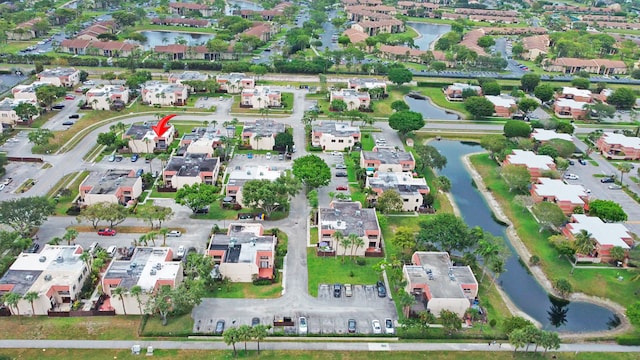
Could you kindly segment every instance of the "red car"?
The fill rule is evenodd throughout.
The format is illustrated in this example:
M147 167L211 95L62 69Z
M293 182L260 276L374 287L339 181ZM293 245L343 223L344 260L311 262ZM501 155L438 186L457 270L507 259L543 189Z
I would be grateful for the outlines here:
M116 230L108 228L104 228L106 229L102 229L98 230L98 235L105 236L115 236L117 232L116 231Z
M65 100L73 100L75 99L75 95L68 94L65 96Z
M349 189L347 188L349 187L340 185L336 187L336 190L343 191L345 191Z

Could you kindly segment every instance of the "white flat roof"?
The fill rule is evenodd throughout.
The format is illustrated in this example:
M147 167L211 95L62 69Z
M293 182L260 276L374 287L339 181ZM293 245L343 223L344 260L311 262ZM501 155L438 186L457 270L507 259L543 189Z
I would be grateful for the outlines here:
M499 96L486 95L485 97L494 104L494 106L510 107L516 104L515 100L512 98L510 98Z
M640 149L640 138L636 137L628 137L622 134L618 134L609 132L605 132L602 136L604 137L604 141L608 144L618 144L624 147L632 148L636 149Z
M536 193L541 196L553 196L559 201L569 201L574 204L584 204L582 198L587 196L587 193L582 185L567 184L562 181L563 180L546 178L539 178L536 187Z
M536 140L541 141L548 141L554 139L560 139L569 141L573 141L572 135L563 133L558 133L552 130L540 129L535 129L531 136Z
M551 168L549 165L554 163L553 159L547 155L538 155L531 151L527 151L515 149L511 155L508 155L509 163L517 165L524 165L530 168L536 168L544 170L550 170Z
M592 94L590 90L583 89L579 89L574 87L563 87L562 90L562 94L565 95L569 95L585 97L591 97Z
M480 86L467 84L461 83L453 83L451 86L450 84L448 88L452 90L461 90L468 89L481 90L481 88Z
M560 98L556 100L556 104L559 106L564 107L568 107L572 109L575 109L582 110L587 103L585 102L581 102L573 100L573 99Z
M574 214L573 217L577 222L570 224L572 234L577 234L584 230L591 234L593 239L602 245L620 246L624 249L629 249L628 245L622 238L631 238L629 231L624 225L613 223L606 223L597 217L593 217L582 214Z

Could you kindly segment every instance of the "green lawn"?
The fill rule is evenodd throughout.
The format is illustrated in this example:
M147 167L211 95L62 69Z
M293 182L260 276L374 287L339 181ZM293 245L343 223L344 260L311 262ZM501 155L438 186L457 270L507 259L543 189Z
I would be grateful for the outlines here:
M64 339L93 340L132 339L136 338L136 332L140 322L140 316L86 317L72 317L68 318L35 316L36 317L18 316L12 316L2 318L3 325L0 329L0 338L5 339L49 339L53 340ZM1 355L5 350L0 350Z
M230 283L228 287L221 285L214 291L206 293L206 297L217 298L242 298L263 299L276 298L281 296L282 288L281 277L280 275L277 282L271 285L261 286L257 286L250 283Z
M375 144L372 134L368 132L363 132L362 135L362 142L361 140L362 146L362 150L367 151L372 151Z
M551 234L547 231L539 232L539 226L531 214L513 203L514 194L510 193L506 184L498 174L497 170L498 166L487 154L480 154L471 157L472 163L484 179L485 183L501 205L503 210L512 222L519 236L531 253L541 257L541 267L550 280L562 277L567 278L572 284L574 291L581 292L591 295L610 299L624 306L628 306L637 299L635 294L640 288L640 282L631 282L631 272L594 269L578 269L571 275L571 264L565 259L560 257L556 249L550 245L547 239ZM623 276L623 281L618 280L617 276Z
M313 245L318 243L318 230L317 226L315 227L311 227L310 230L310 243Z
M315 297L318 297L318 288L320 284L346 283L355 284L372 284L381 279L380 275L372 270L372 266L378 263L382 259L376 258L357 258L365 260L365 265L357 265L351 257L347 256L343 258L341 253L337 258L333 257L317 257L315 248L307 248L307 265L309 280L308 284L309 288L309 294Z
M165 335L180 336L187 336L193 332L194 321L190 313L189 313L176 317L169 316L168 318L167 326L163 326L159 316L153 316L148 319L142 331L142 336L161 336Z
M55 214L58 215L64 216L71 205L71 202L75 200L79 193L79 187L89 174L89 171L82 171L76 179L70 184L71 180L79 173L77 172L71 173L64 176L52 189L48 195L50 197L56 196L61 189L69 189L69 194L58 198L55 207Z

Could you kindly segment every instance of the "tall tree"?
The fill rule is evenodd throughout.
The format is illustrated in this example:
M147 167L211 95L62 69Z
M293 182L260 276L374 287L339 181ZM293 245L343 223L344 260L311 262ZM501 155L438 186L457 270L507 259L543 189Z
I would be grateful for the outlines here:
M186 185L177 191L175 199L178 204L189 207L194 213L214 202L218 196L218 190L215 186L202 183L198 183L191 185Z
M524 74L521 78L521 82L522 88L525 92L529 92L533 91L537 87L540 82L540 76L536 74L530 73L526 73L528 74Z
M528 170L525 166L513 165L509 164L504 166L500 169L500 173L509 187L509 192L522 193L526 193L531 182L531 176Z
M24 295L23 299L29 302L31 306L32 310L32 315L35 315L35 310L34 303L40 296L38 292L34 291L29 291Z
M400 247L404 255L407 249L413 250L416 245L415 232L408 227L402 226L396 229L394 236L391 241L394 245Z
M472 115L474 119L478 119L490 116L494 114L495 110L493 103L484 97L478 96L472 96L464 100L464 106L467 111Z
M595 246L595 241L590 233L583 229L573 237L575 238L574 245L576 253L588 256L590 256Z
M54 211L55 207L46 197L26 197L24 198L14 199L0 202L0 223L7 225L22 235L29 235L31 229L38 226L42 225Z
M626 213L619 204L613 201L609 200L594 200L589 203L589 215L598 217L606 222L618 222L625 221L629 218Z
M243 202L250 207L262 209L269 218L272 213L278 209L288 209L290 197L296 195L300 190L300 181L292 176L289 172L285 172L279 178L274 181L263 179L251 180L245 183L242 190Z
M553 87L551 85L547 84L543 84L536 86L534 90L534 94L537 98L543 102L547 102L553 98L555 92Z
M616 89L607 99L607 103L614 106L619 109L631 109L635 105L636 97L637 97L635 92L633 89L626 87L622 87Z
M447 162L447 158L444 156L433 146L416 143L414 146L414 149L417 156L416 163L416 167L421 175L428 168L432 168L436 169L441 170L446 166Z
M391 128L399 132L401 136L405 136L413 131L418 130L425 126L425 122L422 114L417 112L411 111L400 111L395 113L390 116L388 121Z
M621 175L620 179L620 183L623 184L623 177L625 173L629 173L633 168L633 165L629 163L625 162L620 162L622 163L617 163L615 164L616 168L620 171Z
M20 315L19 303L22 298L23 297L19 294L14 292L6 292L2 297L2 301L8 306L10 310L14 308L15 308L16 312L11 312L15 315Z
M446 310L442 310L439 315L441 320L444 331L449 335L451 335L456 332L460 331L462 327L462 321L460 317L454 312Z
M256 340L257 344L257 349L259 355L260 352L260 342L264 340L268 335L268 327L264 325L260 324L259 325L253 326L251 329L251 334L252 338Z
M331 179L331 170L324 160L315 155L305 155L307 156L300 157L294 160L292 168L294 176L307 186L307 191L328 185Z
M393 211L401 211L403 206L404 201L398 192L392 189L388 189L383 192L378 198L376 204L376 208L385 215Z
M510 143L508 139L504 135L493 134L491 135L486 135L480 138L480 143L481 147L489 151L491 158L495 159L497 154L503 153L508 147Z
M403 67L394 67L389 70L387 76L389 80L399 86L400 85L411 82L413 78L413 75L411 71Z
M240 340L240 336L239 332L237 328L230 328L226 330L225 330L223 334L223 337L225 344L234 346L233 347L233 352L235 358L237 355L236 345Z
M51 139L55 136L53 132L48 129L40 128L36 130L29 132L27 136L29 141L33 143L38 146L48 145Z
M69 229L68 228L63 236L63 238L66 242L67 240L67 245L71 245L72 242L78 237L79 233L76 229L70 228Z
M420 223L420 230L416 238L419 248L427 247L430 244L437 245L441 249L450 253L452 250L463 251L472 246L468 228L462 219L452 214L443 213L439 213Z
M111 294L118 297L120 300L122 304L123 308L123 312L125 316L127 315L126 310L125 302L124 301L124 297L127 292L127 290L123 287L119 286L111 290Z
M527 123L523 121L515 120L508 120L505 124L503 128L505 137L509 138L520 137L529 137L532 131L531 126Z
M534 205L532 208L532 211L535 216L540 224L540 231L546 228L554 230L558 229L562 224L566 221L567 217L557 204L550 202L543 201Z

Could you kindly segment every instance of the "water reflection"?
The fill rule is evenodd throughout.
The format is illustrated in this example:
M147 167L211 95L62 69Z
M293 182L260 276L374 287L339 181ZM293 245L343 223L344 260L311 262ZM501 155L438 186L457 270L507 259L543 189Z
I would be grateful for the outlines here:
M175 44L179 41L184 40L188 46L203 45L210 39L214 38L214 34L195 33L191 33L175 31L142 31L141 34L145 36L147 40L144 45L147 50L152 49L156 46L161 45L168 45Z
M415 22L409 22L408 25L415 29L418 33L422 34L420 38L414 40L414 44L421 50L428 50L433 42L441 35L446 33L451 30L451 26L447 24L435 24Z
M549 299L551 303L551 307L547 313L549 315L548 319L551 325L557 328L566 325L567 321L567 314L569 310L567 306L570 302L563 299L557 298L549 294Z

